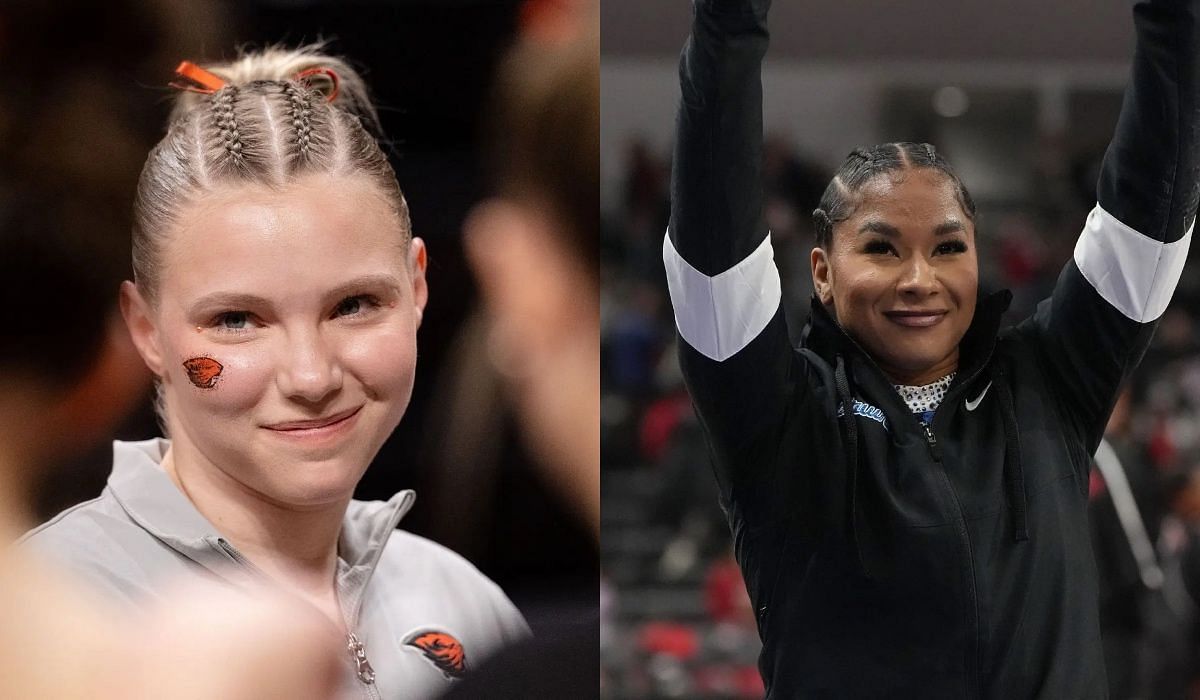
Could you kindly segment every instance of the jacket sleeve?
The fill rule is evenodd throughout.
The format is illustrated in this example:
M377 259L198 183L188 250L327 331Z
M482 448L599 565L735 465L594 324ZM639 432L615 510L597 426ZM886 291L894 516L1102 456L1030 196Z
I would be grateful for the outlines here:
M769 41L766 20L770 0L694 0L694 22L680 62L681 97L673 162L671 217L664 248L664 262L680 340L680 362L701 421L708 436L722 490L761 481L761 472L771 460L764 456L776 450L793 354L782 313L780 283L763 214L761 65Z
M1149 344L1155 324L1168 305L1184 265L1197 210L1200 113L1196 100L1200 81L1200 0L1148 0L1134 3L1136 43L1131 76L1114 136L1105 154L1097 187L1097 205L1091 212L1069 262L1060 275L1052 297L1042 302L1029 322L1040 342L1051 383L1057 388L1065 414L1082 439L1089 456L1098 445L1120 385L1137 365Z

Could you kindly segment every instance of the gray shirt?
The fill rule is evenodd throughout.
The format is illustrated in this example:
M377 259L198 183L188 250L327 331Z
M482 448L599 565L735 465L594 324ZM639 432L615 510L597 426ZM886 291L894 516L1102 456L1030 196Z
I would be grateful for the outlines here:
M395 528L416 497L406 489L386 502L350 502L338 541L337 589L347 622L370 666L353 662L354 650L347 655L347 697L386 698L427 698L441 694L457 677L499 648L529 635L524 619L499 588L459 555L425 539ZM194 507L159 465L170 441L158 439L141 442L114 442L114 469L101 496L69 509L27 534L21 541L119 601L138 606L155 599L164 582L198 576L217 577L236 585L248 575L261 575Z

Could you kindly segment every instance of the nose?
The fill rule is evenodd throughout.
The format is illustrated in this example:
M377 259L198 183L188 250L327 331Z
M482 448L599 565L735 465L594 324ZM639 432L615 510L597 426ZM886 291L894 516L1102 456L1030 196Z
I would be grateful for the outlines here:
M308 403L318 403L340 390L343 382L343 371L337 354L328 347L326 341L316 329L287 334L277 373L277 384L284 396Z
M935 269L925 257L915 253L910 258L902 273L898 283L897 290L903 296L922 298L935 294L938 288L938 279Z

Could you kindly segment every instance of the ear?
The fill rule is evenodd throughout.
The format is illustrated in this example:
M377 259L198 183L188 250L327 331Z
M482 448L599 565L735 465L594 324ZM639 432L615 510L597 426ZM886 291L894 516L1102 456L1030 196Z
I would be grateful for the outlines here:
M153 312L149 304L141 294L135 283L125 280L120 287L120 309L130 336L140 356L152 373L160 377L164 377L164 365L163 356Z
M832 287L833 283L833 274L827 251L820 247L814 247L810 254L810 261L814 291L823 305L830 305L833 301Z
M427 260L427 249L422 239L414 236L409 243L408 262L409 272L413 288L414 305L418 329L423 317L423 311L428 301L428 290L426 278Z

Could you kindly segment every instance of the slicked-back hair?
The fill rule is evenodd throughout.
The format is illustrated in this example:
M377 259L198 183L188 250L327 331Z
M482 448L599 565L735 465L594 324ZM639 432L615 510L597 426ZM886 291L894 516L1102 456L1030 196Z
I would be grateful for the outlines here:
M827 187L812 215L817 245L827 251L832 243L833 228L836 224L849 218L858 204L862 187L879 175L911 169L930 169L942 172L954 186L958 201L967 217L974 223L976 216L976 207L970 193L949 164L929 143L896 142L878 145L868 148L857 148L848 155Z
M134 207L133 242L133 271L140 291L152 304L156 303L163 241L179 218L179 212L196 197L221 185L243 183L282 187L305 175L323 173L339 176L367 178L391 204L398 219L404 244L412 237L407 203L377 138L379 121L360 76L342 60L321 54L318 46L291 50L274 48L246 55L231 64L206 67L227 83L211 95L180 93L167 134L150 153L139 180ZM296 74L313 67L330 68L338 75L337 96L331 103L326 96L334 85L299 82Z

